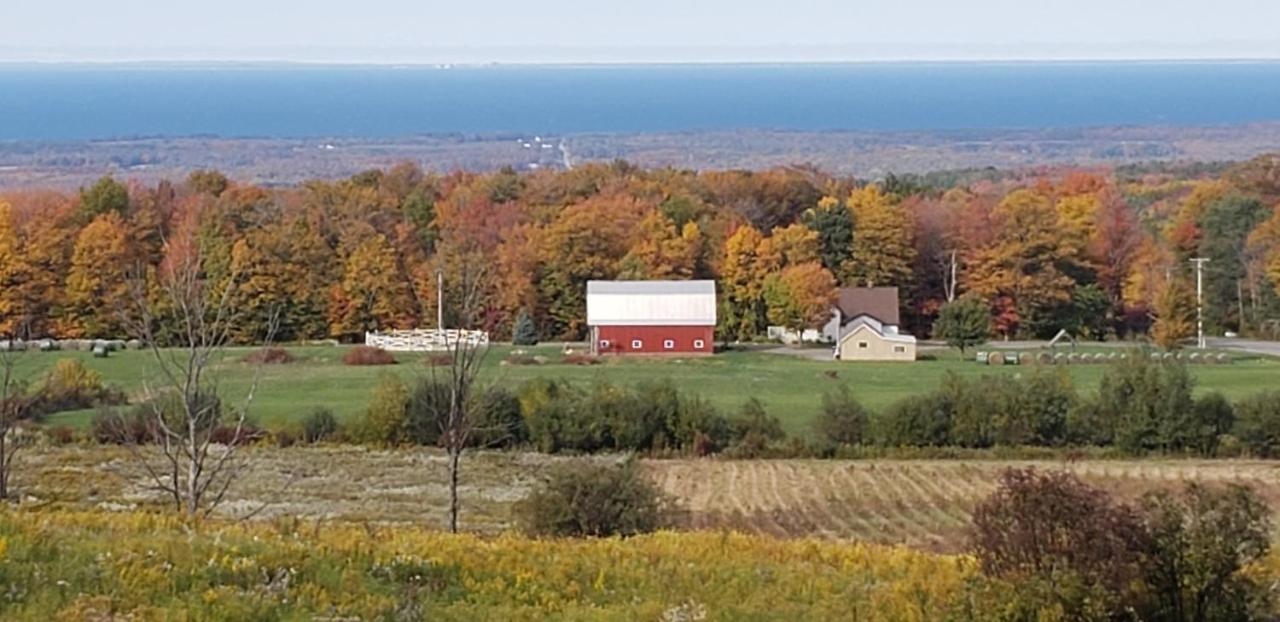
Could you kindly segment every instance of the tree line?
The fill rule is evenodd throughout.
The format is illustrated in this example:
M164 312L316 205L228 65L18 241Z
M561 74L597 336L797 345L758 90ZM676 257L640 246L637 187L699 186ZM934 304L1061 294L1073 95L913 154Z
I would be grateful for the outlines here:
M445 323L458 326L463 291L482 312L471 323L506 338L523 312L543 339L580 339L585 333L585 282L591 279L716 279L721 297L719 336L727 341L758 338L768 325L807 326L824 320L839 286L899 286L907 330L928 335L941 307L961 300L985 313L987 334L1015 337L1048 337L1063 327L1082 337L1153 336L1172 346L1194 331L1194 257L1209 257L1205 273L1206 322L1211 329L1266 334L1280 314L1280 156L1268 156L1216 170L1203 167L1101 170L1037 170L994 175L893 177L877 182L835 177L805 166L751 172L642 169L621 161L562 171L433 174L408 163L343 179L276 188L236 182L212 170L149 186L106 178L73 194L28 189L0 197L0 335L113 338L127 332L121 316L132 282L144 282L176 257L199 256L202 278L235 285L240 294L231 323L233 342L255 342L273 326L277 340L359 339L364 331L434 325L438 273L444 276ZM157 335L165 335L167 315L156 310Z

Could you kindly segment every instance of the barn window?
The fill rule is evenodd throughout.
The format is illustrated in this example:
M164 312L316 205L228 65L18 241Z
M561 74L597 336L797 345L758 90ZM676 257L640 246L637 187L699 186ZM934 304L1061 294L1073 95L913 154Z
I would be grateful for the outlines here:
M905 346L894 346L894 352L897 353L905 353Z
M607 350L610 346L610 341L606 339L607 340L600 340L599 345L600 349L605 350Z
M643 345L641 340L636 339L631 341L631 349L642 349Z
M674 349L675 345L674 340L668 339L663 341L663 345L664 349Z
M704 341L700 339L696 340L695 339L692 346L696 349L703 349L705 345Z
M867 349L869 346L868 342L862 341L863 342L858 342L858 345L859 349Z

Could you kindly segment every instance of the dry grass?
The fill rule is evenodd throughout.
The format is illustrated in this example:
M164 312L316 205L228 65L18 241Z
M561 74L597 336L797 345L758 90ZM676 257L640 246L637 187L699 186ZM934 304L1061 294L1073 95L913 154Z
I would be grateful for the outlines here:
M1084 462L727 460L646 460L645 470L687 510L687 528L715 530L725 529L781 536L812 536L903 544L931 550L954 551L961 545L973 505L993 490L999 473L1007 467L1068 468L1087 480L1130 499L1153 489L1180 487L1187 480L1249 483L1280 510L1280 463L1253 461L1088 461ZM413 523L442 528L447 522L444 454L425 449L390 451L345 447L299 447L284 449L254 449L247 454L253 467L220 511L227 516L263 519L287 515L310 521ZM145 488L146 478L124 450L112 447L74 446L32 449L21 455L17 484L26 504L119 510L157 507L163 500ZM547 466L563 458L523 453L477 452L464 459L461 490L463 527L471 531L498 532L511 526L511 504L526 495Z

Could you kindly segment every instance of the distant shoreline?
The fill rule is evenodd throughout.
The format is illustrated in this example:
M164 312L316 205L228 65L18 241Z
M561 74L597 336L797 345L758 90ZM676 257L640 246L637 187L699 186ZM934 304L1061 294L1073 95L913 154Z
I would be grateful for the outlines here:
M217 169L238 180L264 185L290 185L313 179L335 179L408 161L432 172L489 171L508 166L523 171L564 169L564 149L573 154L573 165L624 159L643 166L685 169L759 169L806 164L833 174L875 179L887 175L982 169L1014 171L1047 167L1101 167L1155 163L1209 163L1245 160L1280 148L1280 122L1211 127L1105 127L1046 130L850 131L809 131L757 129L652 133L520 134L469 135L460 133L384 138L319 137L281 138L164 137L52 141L0 141L0 191L28 188L78 188L104 175L150 183L165 179L179 179L197 169Z

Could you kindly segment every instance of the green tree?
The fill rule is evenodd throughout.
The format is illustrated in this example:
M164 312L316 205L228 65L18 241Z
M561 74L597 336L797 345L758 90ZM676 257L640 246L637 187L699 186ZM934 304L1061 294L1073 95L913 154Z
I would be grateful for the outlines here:
M933 327L933 335L946 341L948 345L959 349L962 354L970 347L984 343L990 335L990 314L985 304L979 299L972 297L966 297L944 305L941 309Z
M512 340L514 345L521 346L532 346L538 344L538 336L536 327L526 309L521 309L516 318L512 333Z
M819 202L818 206L807 211L803 217L804 224L818 234L821 264L842 282L847 280L853 248L854 226L852 212L833 197L825 197Z
M110 212L122 214L129 208L129 195L127 187L108 176L104 176L88 189L81 189L79 196L80 203L77 213L79 219L86 223L103 214Z

